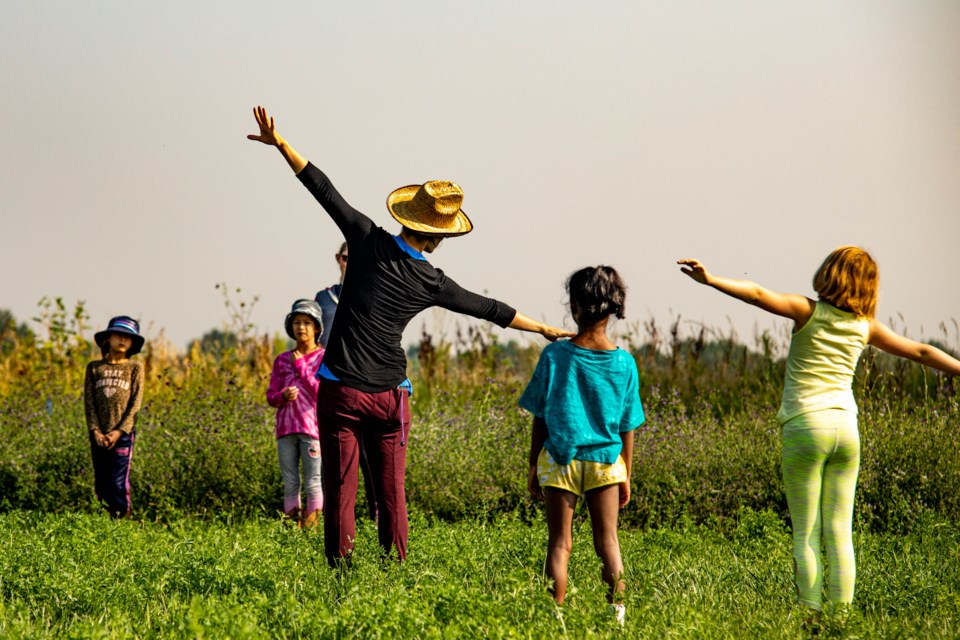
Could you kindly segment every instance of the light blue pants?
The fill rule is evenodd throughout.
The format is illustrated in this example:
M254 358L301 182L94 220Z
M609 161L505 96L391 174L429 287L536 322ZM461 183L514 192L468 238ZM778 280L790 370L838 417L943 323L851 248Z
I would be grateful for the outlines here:
M306 515L322 509L323 503L320 448L319 440L303 434L292 434L277 439L278 458L284 487L284 513L290 515L300 509L301 497L301 481L300 468L302 463L303 475L302 484L306 494Z
M856 413L843 410L823 410L797 416L783 425L782 442L782 468L786 495L793 528L793 552L795 567L795 582L800 603L817 610L822 609L823 566L821 544L825 547L830 570L828 601L832 604L850 603L853 599L856 573L852 533L853 506L860 459L860 445Z

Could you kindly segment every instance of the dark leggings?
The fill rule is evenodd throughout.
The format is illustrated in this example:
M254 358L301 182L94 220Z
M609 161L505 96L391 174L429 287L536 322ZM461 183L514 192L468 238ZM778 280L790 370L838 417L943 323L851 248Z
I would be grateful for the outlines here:
M90 439L95 481L95 490L97 497L114 517L124 517L129 516L132 508L130 495L131 491L129 480L130 468L134 448L135 432L122 435L115 445L110 449L98 446L91 433Z

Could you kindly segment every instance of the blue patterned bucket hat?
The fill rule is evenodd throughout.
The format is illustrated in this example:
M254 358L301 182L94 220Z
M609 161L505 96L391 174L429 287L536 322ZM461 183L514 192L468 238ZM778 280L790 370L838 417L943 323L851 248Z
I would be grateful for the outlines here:
M115 333L123 334L131 336L133 340L131 348L126 353L127 357L135 355L141 351L145 341L144 337L140 335L139 328L139 323L134 319L128 316L117 316L110 320L106 329L95 334L93 339L102 350L104 342L108 339L110 334Z

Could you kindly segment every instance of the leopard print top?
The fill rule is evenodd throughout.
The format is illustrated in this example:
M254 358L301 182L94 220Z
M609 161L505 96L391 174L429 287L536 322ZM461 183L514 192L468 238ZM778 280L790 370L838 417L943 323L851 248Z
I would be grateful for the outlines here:
M128 435L134 428L136 415L141 405L144 381L144 367L142 363L130 360L122 363L111 363L103 359L89 363L86 370L84 393L85 409L87 425L90 431L99 430L105 434L117 428Z

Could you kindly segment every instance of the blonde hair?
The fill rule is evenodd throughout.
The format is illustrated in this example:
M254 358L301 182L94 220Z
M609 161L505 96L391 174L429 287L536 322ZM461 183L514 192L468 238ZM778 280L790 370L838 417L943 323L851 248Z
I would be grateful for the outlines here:
M879 272L878 265L869 254L861 248L853 246L845 246L836 249L828 255L815 274L813 280L813 287L821 299L838 308L852 312L860 317L875 318L879 285Z

